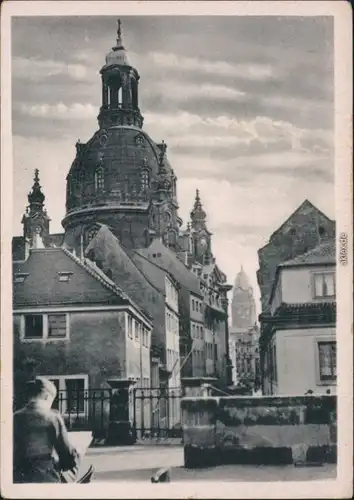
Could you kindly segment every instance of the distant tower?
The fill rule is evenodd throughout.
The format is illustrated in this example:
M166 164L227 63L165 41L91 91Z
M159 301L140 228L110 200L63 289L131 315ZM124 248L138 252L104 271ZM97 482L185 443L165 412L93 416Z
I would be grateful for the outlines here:
M206 223L207 215L202 206L199 191L197 188L196 193L195 200L193 209L190 214L191 220L190 229L188 226L188 231L190 231L192 260L196 261L204 265L211 263L213 259L211 248L211 238L212 234L208 229Z
M231 306L232 324L232 328L248 329L254 326L257 321L255 300L253 294L253 289L246 274L241 265L241 270L237 275L235 281Z
M23 228L23 232L26 244L26 256L30 248L41 248L49 244L49 226L50 220L44 207L45 196L42 191L39 181L39 172L36 168L34 178L34 182L31 190L28 195L28 200L29 204L27 207L22 219Z

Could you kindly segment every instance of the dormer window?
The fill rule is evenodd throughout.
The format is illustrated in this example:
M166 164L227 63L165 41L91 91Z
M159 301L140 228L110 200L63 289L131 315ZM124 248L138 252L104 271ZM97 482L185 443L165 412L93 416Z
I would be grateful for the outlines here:
M104 188L104 170L102 167L98 167L96 170L95 175L95 188L96 192L102 191Z
M29 274L27 273L16 273L14 277L14 283L23 283Z
M135 141L137 146L142 147L144 144L144 139L143 134L142 136L141 134L137 136Z
M58 274L58 278L57 278L59 282L69 282L69 281L73 274L72 272L59 272Z

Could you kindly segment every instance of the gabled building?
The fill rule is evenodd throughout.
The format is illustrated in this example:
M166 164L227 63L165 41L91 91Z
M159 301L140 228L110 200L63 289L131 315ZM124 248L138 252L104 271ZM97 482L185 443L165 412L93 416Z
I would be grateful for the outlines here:
M318 394L323 394L329 391L336 393L336 282L335 278L336 260L335 240L321 244L306 253L280 264L277 268L276 274L269 301L269 313L263 316L263 348L265 352L264 383L265 393L278 395L301 394L311 391Z
M15 396L21 394L21 384L31 376L46 376L51 378L65 397L74 390L79 390L79 413L86 417L88 409L84 400L85 391L107 387L106 381L111 378L127 378L146 381L146 386L150 386L150 350L152 326L152 317L140 307L114 282L93 263L87 259L81 260L63 248L38 248L32 249L26 261L13 264L13 315Z
M259 269L257 273L257 278L261 293L261 298L262 310L260 318L261 327L260 338L260 367L262 374L262 378L264 381L266 377L265 356L266 350L265 341L266 335L264 318L269 314L270 308L270 298L275 279L278 266L284 262L295 258L313 249L322 243L331 242L335 239L335 222L329 218L309 201L305 200L302 204L271 236L268 243L258 251L259 265Z
M329 218L308 200L305 200L275 232L271 235L267 244L258 250L259 269L257 273L257 278L261 293L262 313L269 307L269 298L273 284L277 267L280 263L293 258L306 252L316 247L319 243L332 240L335 236L335 222Z

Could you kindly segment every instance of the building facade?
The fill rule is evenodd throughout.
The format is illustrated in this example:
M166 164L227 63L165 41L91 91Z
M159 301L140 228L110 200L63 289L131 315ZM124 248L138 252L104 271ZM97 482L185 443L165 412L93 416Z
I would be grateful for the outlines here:
M309 391L316 394L325 394L328 390L332 393L336 393L336 284L335 275L336 256L335 241L323 243L306 253L279 265L270 298L269 314L263 319L266 326L264 343L265 351L264 389L266 394L286 395L291 394L303 394Z
M13 284L14 376L15 396L22 393L21 387L28 378L46 376L53 380L64 399L76 388L79 397L80 413L87 417L88 406L84 406L84 396L86 391L108 387L106 381L112 378L130 378L136 383L140 380L146 381L146 385L150 386L150 355L152 324L151 317L140 308L112 281L92 263L82 261L63 248L40 248L31 250L29 257L23 262L13 263Z

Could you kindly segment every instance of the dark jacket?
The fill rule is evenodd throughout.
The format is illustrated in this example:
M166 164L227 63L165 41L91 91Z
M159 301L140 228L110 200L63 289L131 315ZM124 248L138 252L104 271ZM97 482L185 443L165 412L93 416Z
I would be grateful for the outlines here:
M60 470L65 471L78 469L79 463L79 456L74 447L70 444L66 427L63 419L59 412L43 407L40 403L31 402L24 408L14 413L13 440L14 454L13 459L14 483L45 483L60 482ZM53 455L54 450L59 458L59 463L54 460Z

